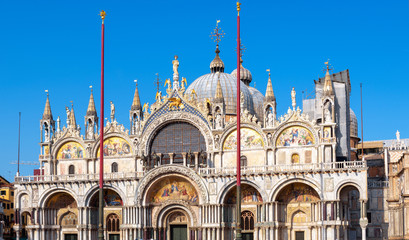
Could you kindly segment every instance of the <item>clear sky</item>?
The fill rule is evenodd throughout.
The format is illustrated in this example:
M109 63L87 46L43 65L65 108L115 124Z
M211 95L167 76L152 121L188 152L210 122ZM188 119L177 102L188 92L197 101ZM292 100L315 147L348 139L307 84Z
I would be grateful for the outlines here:
M0 18L1 26L0 51L0 123L2 136L0 142L2 147L0 175L12 180L18 166L9 164L17 159L18 112L22 111L21 146L21 161L38 162L40 133L39 128L46 98L45 89L49 89L53 118L60 116L63 124L66 118L65 109L73 100L77 122L84 130L84 117L90 93L89 86L93 85L98 110L100 83L100 49L101 21L98 14L101 9L106 10L105 73L105 92L106 102L113 101L116 107L116 119L129 129L129 112L134 90L134 79L138 79L141 101L153 103L155 95L155 73L159 73L161 80L172 77L172 58L178 54L180 63L179 72L190 83L200 76L210 72L209 65L214 56L215 44L209 37L218 19L226 35L220 44L221 57L225 64L226 72L231 72L235 67L236 25L236 12L235 1L219 0L195 1L190 0L134 1L2 1ZM301 106L302 91L310 93L314 88L313 80L323 76L324 62L329 58L335 73L349 68L351 81L351 106L360 120L360 105L359 84L363 82L364 114L364 140L393 139L398 128L403 138L409 138L408 90L409 86L409 13L408 1L398 0L390 1L354 0L310 1L301 0L287 1L257 1L242 0L242 41L247 50L244 54L244 66L252 72L253 82L261 92L265 93L267 78L266 68L270 68L278 106L278 115L284 114L291 102L290 92L293 85L297 92L297 104ZM31 175L35 166L21 166L21 175ZM105 115L109 115L109 104L106 104Z

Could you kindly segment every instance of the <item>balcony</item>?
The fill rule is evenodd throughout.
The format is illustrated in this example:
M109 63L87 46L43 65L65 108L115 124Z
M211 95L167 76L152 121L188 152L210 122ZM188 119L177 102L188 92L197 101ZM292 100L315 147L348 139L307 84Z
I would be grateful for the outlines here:
M310 173L335 172L343 172L348 171L348 172L364 170L366 169L366 163L361 161L351 161L347 162L318 163L302 164L280 165L251 166L241 167L242 176L253 175L291 174ZM99 174L72 174L70 175L47 175L23 176L15 177L15 183L19 184L42 183L69 182L81 182L92 181L97 182L99 179ZM197 171L198 174L203 177L220 176L236 176L236 168L232 167L216 168L202 167L200 168L192 168L193 171ZM104 173L104 181L131 180L142 178L148 171L140 171L136 172L128 172Z
M326 172L356 171L366 169L366 163L361 161L349 161L347 162L318 163L300 164L281 165L263 166L249 166L241 168L241 175L258 175L281 174L303 173ZM236 175L236 167L226 167L224 168L203 168L199 169L199 175L204 176L216 176L214 175L231 176Z

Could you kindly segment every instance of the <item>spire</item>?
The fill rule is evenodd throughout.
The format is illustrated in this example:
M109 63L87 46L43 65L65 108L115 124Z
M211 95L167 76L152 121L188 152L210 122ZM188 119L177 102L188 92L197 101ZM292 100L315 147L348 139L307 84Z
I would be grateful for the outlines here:
M91 93L88 106L86 114L86 116L95 116L96 118L97 114L95 106L94 99L93 95L92 86L90 86L91 90Z
M224 36L225 34L218 26L218 25L220 22L220 20L217 20L216 27L211 35L210 35L213 40L217 43L216 46L216 52L215 50L216 55L212 62L211 61L210 68L212 73L220 72L224 72L224 64L220 57L219 56L220 51L219 48L219 43Z
M222 89L220 81L220 78L219 78L217 83L216 92L214 100L216 102L222 102L224 101Z
M141 108L141 106L139 94L137 84L137 80L134 80L134 81L136 84L134 96L133 101L131 108L132 111L136 110L140 110Z
M267 71L269 74L269 76L267 86L265 97L265 100L268 101L275 101L275 98L272 85L270 69L267 69Z
M50 105L49 96L48 90L46 90L47 96L44 112L42 118L42 120L53 120L51 109Z
M332 95L334 94L333 90L331 77L329 71L333 69L331 68L330 70L329 59L326 63L325 61L326 67L326 73L324 83L324 95Z
M77 127L75 116L73 105L72 103L72 106L71 111L69 116L70 120L70 127L76 129L74 128L78 128Z

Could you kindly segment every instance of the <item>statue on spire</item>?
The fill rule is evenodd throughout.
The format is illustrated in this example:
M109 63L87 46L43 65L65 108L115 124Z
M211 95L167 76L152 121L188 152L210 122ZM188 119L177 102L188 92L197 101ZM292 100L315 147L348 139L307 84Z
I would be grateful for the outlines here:
M112 123L115 119L115 107L112 101L110 101L110 108L111 112L110 117L111 117L111 121Z
M293 86L291 93L292 103L293 110L295 110L296 104L296 92Z

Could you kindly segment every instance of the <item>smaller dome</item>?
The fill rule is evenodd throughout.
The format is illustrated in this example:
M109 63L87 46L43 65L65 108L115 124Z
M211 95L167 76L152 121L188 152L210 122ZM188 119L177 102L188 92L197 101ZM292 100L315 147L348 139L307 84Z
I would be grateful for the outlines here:
M355 114L351 108L350 111L350 135L351 137L355 137L358 138L358 123L357 118Z
M222 72L223 74L224 70L224 64L220 57L219 58L220 49L219 51L219 47L217 44L216 48L216 52L215 50L216 55L212 62L210 64L211 73Z
M262 93L258 90L255 88L249 86L248 88L252 96L253 100L253 102L254 110L259 120L260 119L261 119L263 115L263 109L264 97Z
M252 80L252 76L251 72L248 69L244 68L241 64L240 71L240 80L244 82L247 86L249 86ZM232 75L235 77L237 77L237 69L234 69L231 74Z

